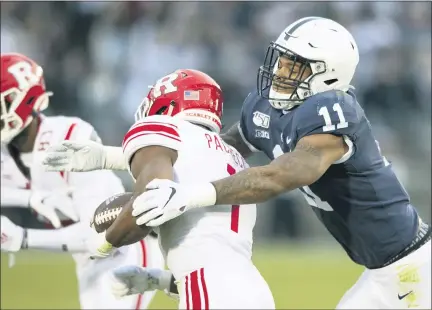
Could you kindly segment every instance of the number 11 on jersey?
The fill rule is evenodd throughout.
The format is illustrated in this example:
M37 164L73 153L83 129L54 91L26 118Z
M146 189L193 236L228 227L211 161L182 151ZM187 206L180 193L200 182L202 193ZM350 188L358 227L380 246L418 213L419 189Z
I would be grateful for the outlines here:
M323 132L326 132L334 130L348 127L348 121L347 123L341 107L339 103L335 103L333 106L333 112L334 110L337 114L340 122L338 124L334 125L331 120L330 114L327 107L325 106L321 107L318 112L319 116L323 116L326 126L323 126Z

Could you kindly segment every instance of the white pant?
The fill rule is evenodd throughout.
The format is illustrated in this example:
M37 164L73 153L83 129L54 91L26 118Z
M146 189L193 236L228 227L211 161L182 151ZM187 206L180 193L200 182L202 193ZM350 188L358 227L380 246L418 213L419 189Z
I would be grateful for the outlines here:
M149 236L143 240L135 244L120 249L121 253L110 258L95 260L87 260L85 265L78 264L76 268L79 288L79 296L81 309L147 309L156 291L147 292L141 295L135 295L129 296L119 299L115 298L110 289L110 283L111 270L117 267L125 265L136 265L163 269L165 264L156 238Z
M379 269L369 270L365 270L355 285L346 293L338 304L337 309L431 309L431 240L416 251L388 266Z
M190 273L178 281L178 289L180 297L179 309L195 310L206 309L275 309L275 306L272 294L266 282L259 272L251 262L244 264L234 264L226 266L222 264L216 265L206 266Z

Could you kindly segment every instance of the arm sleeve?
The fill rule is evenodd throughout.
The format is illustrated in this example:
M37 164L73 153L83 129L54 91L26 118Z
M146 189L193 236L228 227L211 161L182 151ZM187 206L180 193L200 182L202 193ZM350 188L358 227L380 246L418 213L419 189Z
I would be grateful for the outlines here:
M240 121L238 127L240 135L244 142L250 150L250 151L255 152L260 152L260 151L257 147L253 145L252 140L254 140L250 138L248 134L249 131L247 125L248 124L247 119L247 114L252 108L254 95L253 93L249 93L249 94L244 101L242 107Z
M29 205L29 203L31 192L30 190L16 188L4 186L1 186L1 207L16 207L27 208Z
M163 146L177 151L181 150L182 140L179 129L180 125L173 117L157 115L159 116L154 116L148 117L134 124L129 130L124 137L122 145L124 155L127 162L129 164L132 157L139 149L149 146Z

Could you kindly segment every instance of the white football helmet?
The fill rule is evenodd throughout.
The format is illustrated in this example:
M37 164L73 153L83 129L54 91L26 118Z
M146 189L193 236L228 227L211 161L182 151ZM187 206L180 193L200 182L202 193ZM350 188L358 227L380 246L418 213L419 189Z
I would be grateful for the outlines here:
M258 93L264 98L268 99L274 108L288 110L300 104L308 97L324 91L333 90L348 91L359 60L359 54L356 42L350 33L343 26L332 20L319 17L305 17L290 24L268 48L264 63L259 70L257 80ZM289 76L278 76L279 57L283 56L292 61L292 67ZM312 72L309 76L302 77L307 68ZM294 66L298 72L293 74ZM271 85L276 81L277 87ZM285 87L286 91L280 93Z

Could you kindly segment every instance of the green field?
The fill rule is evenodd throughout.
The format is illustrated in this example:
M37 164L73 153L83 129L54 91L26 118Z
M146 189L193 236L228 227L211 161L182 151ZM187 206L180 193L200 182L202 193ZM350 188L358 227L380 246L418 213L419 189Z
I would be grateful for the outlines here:
M350 262L346 255L338 249L324 251L274 247L256 247L253 260L271 287L278 309L333 309L342 295L356 280L361 272L362 268ZM16 264L12 269L8 268L8 255L1 254L1 309L78 309L78 304L72 259L64 254L49 254L38 252L22 252L16 256ZM158 293L151 305L151 309L176 309L176 302L162 293Z

